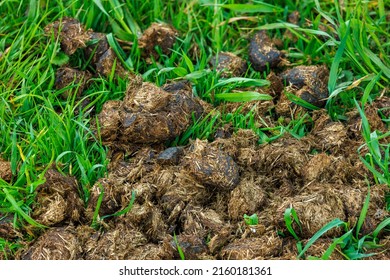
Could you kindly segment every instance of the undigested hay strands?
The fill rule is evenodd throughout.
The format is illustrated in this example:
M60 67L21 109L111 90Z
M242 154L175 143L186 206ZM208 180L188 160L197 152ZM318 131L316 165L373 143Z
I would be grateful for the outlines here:
M21 255L21 259L26 260L74 260L78 259L81 252L81 248L75 234L74 229L71 225L67 227L52 228L48 230L35 241L28 250Z
M221 191L233 189L239 182L239 174L238 167L231 157L220 150L208 145L207 141L195 140L191 147L191 152L184 157L183 166L186 171L204 185L217 188Z
M86 47L86 43L90 40L91 36L91 31L84 28L84 27L77 19L64 17L61 21L59 20L49 24L44 29L47 36L50 36L53 32L55 37L59 36L59 41L60 39L62 49L67 55L71 55L75 53L77 49Z
M83 203L79 196L77 182L74 177L64 176L54 169L50 169L45 173L46 182L37 188L37 201L32 210L32 216L37 222L47 226L52 226L63 222L67 223L71 222L78 222L82 220L84 215L84 210Z

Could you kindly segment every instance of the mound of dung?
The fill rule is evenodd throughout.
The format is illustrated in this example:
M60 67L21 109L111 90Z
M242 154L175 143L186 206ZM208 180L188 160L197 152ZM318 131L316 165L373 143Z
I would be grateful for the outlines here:
M75 232L73 227L61 227L59 228L52 228L47 231L35 241L32 245L26 252L22 254L21 259L26 260L74 260L78 259L81 252L81 248L79 243L76 237Z
M160 143L173 139L184 131L192 122L192 114L198 119L203 112L203 108L197 100L192 97L192 92L185 90L178 90L174 93L170 93L150 83L140 83L137 81L129 85L126 95L123 101L111 102L103 107L102 112L98 115L102 139L105 144L109 144L115 141L126 144L147 144Z
M5 181L8 182L10 182L12 178L12 175L11 162L7 161L5 161L0 158L0 178Z
M135 250L139 247L143 246L147 244L147 240L145 236L141 232L136 229L132 228L131 225L127 226L122 224L117 224L116 228L110 229L107 231L97 235L93 235L86 243L84 249L85 259L90 260L119 260L132 259L132 255Z
M77 19L64 17L61 21L56 21L47 25L44 29L46 35L51 36L53 32L54 37L59 37L61 44L61 48L67 55L71 55L76 52L77 49L86 47L86 43L90 40L91 35L91 31L86 29Z
M250 42L248 53L249 53L249 60L251 63L253 68L257 71L263 71L267 70L267 67L272 68L276 68L282 60L282 53L276 49L272 41L267 34L266 31L263 30L256 33L253 37Z
M261 237L248 238L242 239L237 239L223 248L220 252L221 259L226 260L257 260L268 259L279 255L282 249L282 239L277 236L275 232L269 232Z
M288 70L281 74L282 77L285 81L288 86L287 91L288 91L307 102L318 107L324 107L326 103L326 99L329 94L327 86L329 77L329 70L324 66L298 66Z
M243 215L246 214L250 215L261 209L266 203L266 194L264 190L264 186L265 180L263 182L258 176L256 180L252 177L247 177L242 179L238 185L231 193L230 199L228 203L228 211L229 215L232 220L238 220L242 219Z
M248 68L246 61L234 54L229 52L221 52L216 56L212 57L210 63L212 66L216 71L221 73L221 77L227 78L233 76L240 76L244 75Z
M152 23L152 25L144 31L141 37L138 41L139 46L142 50L142 55L147 58L153 57L155 59L159 59L159 52L156 51L156 47L159 47L162 53L163 54L168 55L172 52L172 48L175 42L178 35L178 31L170 25L163 23Z
M240 179L238 167L231 157L220 150L208 145L207 141L196 140L191 147L191 152L184 157L183 166L186 171L200 182L205 185L217 188L220 190L231 190L237 185Z
M306 191L301 194L286 198L282 204L277 206L275 218L275 223L278 224L280 229L285 228L284 211L288 208L292 207L296 212L299 218L302 228L302 232L298 227L294 228L296 233L303 238L309 238L311 237L324 226L333 220L337 218L344 221L347 219L344 210L344 206L339 194L335 189L335 185L323 184L312 184ZM332 229L324 234L325 237L330 237L341 233L341 229Z
M62 67L57 70L56 75L55 86L57 90L60 90L66 87L70 84L72 83L77 84L77 90L76 94L79 98L85 88L88 81L92 76L90 72L86 71L83 71L67 67ZM68 98L69 96L70 90L67 90L62 93L62 97L64 98Z
M21 235L17 228L15 228L14 223L14 215L8 214L8 215L1 213L0 214L0 238L3 238L8 240L17 238L17 237L21 236Z
M65 176L53 169L49 169L45 175L46 182L37 188L37 194L36 203L33 208L32 217L38 222L47 226L52 226L64 222L80 222L83 216L84 210L83 203L79 196L77 182L73 177Z

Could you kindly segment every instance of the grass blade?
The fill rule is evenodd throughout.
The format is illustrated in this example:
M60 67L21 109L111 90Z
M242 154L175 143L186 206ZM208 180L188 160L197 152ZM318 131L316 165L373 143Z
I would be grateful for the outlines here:
M342 39L331 66L329 77L328 86L329 93L331 93L335 90L337 82L338 75L339 65L343 56L344 52L349 36L350 31L350 27L348 24L346 32L343 38Z
M257 92L249 91L246 91L242 92L232 92L216 94L214 99L232 102L245 102L257 100L272 100L272 96L271 96L267 94L262 94Z
M356 227L356 238L358 238L359 233L362 226L366 217L369 205L370 199L370 188L368 188L368 192L359 217Z
M290 233L295 239L299 241L300 239L297 235L292 227L292 225L294 222L295 221L298 225L301 232L301 229L302 231L300 222L296 212L293 208L287 208L285 211L284 216L284 220L287 228ZM292 216L292 220L291 218Z
M345 226L346 224L346 223L337 218L327 224L323 227L316 233L310 239L306 245L303 249L298 256L298 258L301 258L303 255L315 241L319 239L323 234L332 229L341 226Z

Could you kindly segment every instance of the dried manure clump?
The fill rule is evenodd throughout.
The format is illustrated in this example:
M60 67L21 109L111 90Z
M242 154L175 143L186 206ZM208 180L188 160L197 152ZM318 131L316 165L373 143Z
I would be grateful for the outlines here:
M222 52L215 56L213 57L210 62L211 65L216 71L221 73L221 77L227 78L233 76L242 76L247 71L248 67L246 61L234 54L229 52Z
M60 90L64 88L73 83L76 85L77 83L77 90L76 94L79 98L85 88L87 84L88 80L93 76L87 71L82 71L75 69L67 67L62 67L64 68L59 68L56 73L56 77L55 86L57 90ZM68 98L71 90L67 90L62 93L63 98Z
M248 49L249 56L249 60L251 63L253 68L257 71L265 71L268 67L272 69L278 67L279 63L281 63L282 59L282 52L276 49L272 41L264 30L256 33L250 41L249 50Z
M7 161L5 161L0 158L0 178L5 181L8 182L10 182L12 178L12 175L11 162Z
M196 140L191 147L191 152L183 159L183 167L188 173L205 185L223 190L231 190L237 185L240 179L238 167L234 161L230 156L215 148L208 145L207 141Z
M47 231L37 239L27 251L22 254L21 259L26 260L74 260L78 259L81 252L81 248L74 231L74 228L70 227L60 227L58 228L52 228Z
M287 91L291 92L298 97L311 104L318 107L324 107L326 103L326 99L329 94L327 86L329 77L329 70L324 66L297 66L282 73L282 76L288 87Z
M170 25L163 23L153 23L150 27L145 30L141 37L138 41L139 46L142 50L142 55L147 58L153 57L155 59L159 59L159 54L156 50L156 46L160 48L162 53L166 55L170 54L173 46L176 41L176 37L178 36L178 31Z
M125 144L147 144L160 143L173 139L185 131L192 121L192 113L197 119L203 112L203 108L197 100L192 97L192 92L185 90L178 90L174 93L170 93L150 83L136 81L129 85L126 95L123 101L112 101L108 104L104 106L102 111L99 115L100 127L103 142L109 144L116 141Z
M21 236L21 234L18 229L14 226L14 215L7 215L0 213L0 238L3 238L7 240L11 240Z
M82 220L84 213L83 203L79 196L77 181L73 178L68 176L64 176L54 169L49 169L45 175L46 182L37 188L37 194L36 203L33 209L32 216L37 222L47 226L52 226L60 223L79 222Z
M85 259L90 260L120 260L131 259L132 254L138 247L143 246L147 244L147 239L142 233L137 230L122 224L118 224L115 228L111 229L96 236L95 235L90 239L86 242L84 250L85 255Z
M220 255L221 259L226 260L258 260L269 259L277 256L280 254L282 247L282 239L276 235L276 233L265 234L265 235L261 237L254 238L238 239L234 241L221 249Z
M86 43L90 40L91 34L91 30L86 30L82 24L76 19L72 18L68 18L64 17L61 21L56 21L50 24L45 27L45 32L47 36L51 36L53 32L55 38L59 37L61 44L61 48L67 55L71 55L76 52L77 49L86 47Z

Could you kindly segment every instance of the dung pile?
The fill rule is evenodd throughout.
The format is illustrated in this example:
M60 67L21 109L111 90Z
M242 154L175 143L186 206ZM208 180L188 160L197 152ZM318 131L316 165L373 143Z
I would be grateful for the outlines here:
M106 102L93 125L94 131L110 149L110 163L107 176L98 180L90 190L90 197L85 207L80 199L77 182L71 177L65 176L52 169L47 170L46 182L37 188L37 202L32 209L32 217L38 222L48 227L24 249L15 254L18 259L180 259L179 247L186 259L294 259L299 254L295 240L286 227L285 210L292 207L299 217L300 225L293 223L292 228L305 245L318 230L336 218L345 221L352 227L358 220L369 190L371 201L360 234L369 234L390 214L383 199L389 191L387 186L377 184L371 174L362 164L355 151L364 143L361 134L361 119L357 111L350 112L346 123L332 121L324 110L318 110L310 113L313 123L311 132L300 140L286 134L271 143L258 144L258 137L253 130L235 130L229 124L217 131L214 141L195 139L183 147L166 147L167 143L179 136L192 125L192 121L208 111L210 106L193 96L191 83L175 82L159 87L125 71L108 43L106 35L87 30L72 18L48 25L46 31L60 37L62 51L70 55L81 47L97 73L90 73L64 67L57 71L57 90L72 82L79 84L78 94L82 94L92 74L110 75L115 60L117 74L126 76L129 81L123 100L111 100ZM292 102L291 95L318 107L324 107L328 96L327 81L330 73L325 66L301 66L285 69L284 53L278 49L264 30L253 35L248 51L251 67L257 71L273 70L267 77L271 85L267 88L253 88L247 89L269 94L273 100L249 102L245 104L224 104L216 109L232 112L239 110L244 114L252 110L260 126L273 127L280 121L286 121L308 111ZM169 55L178 33L173 27L163 24L152 24L138 41L144 58L148 62L162 55ZM233 54L226 52L211 60L212 67L224 78L241 75L247 71L248 63ZM386 127L379 116L388 116L389 99L382 98L365 108L373 128L384 132ZM321 257L333 241L344 233L345 229L339 227L328 231L319 238L304 256ZM0 237L11 240L22 235L12 225L12 216L0 216ZM11 163L0 160L0 177L7 182L12 180ZM390 245L388 232L381 232L383 250L378 258L388 258ZM343 258L339 245L329 258L338 259ZM258 220L251 225L245 215L257 215ZM297 13L291 15L291 22L299 21Z

